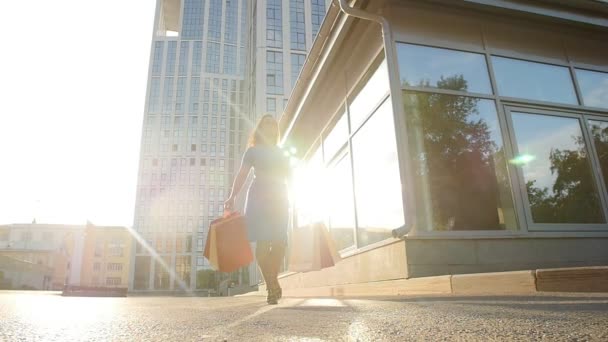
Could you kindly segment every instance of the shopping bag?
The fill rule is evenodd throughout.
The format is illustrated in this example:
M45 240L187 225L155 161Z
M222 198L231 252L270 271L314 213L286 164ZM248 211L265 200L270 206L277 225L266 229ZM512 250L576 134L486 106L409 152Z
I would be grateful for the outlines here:
M247 236L246 226L244 217L238 213L234 212L232 213L227 213L222 217L211 222L204 251L204 255L209 261L212 267L216 270L228 273L250 264L253 260L253 254Z
M298 272L305 272L314 271L333 266L341 260L332 238L323 223L315 223L310 225L293 229L291 237L289 265L288 267L289 271Z

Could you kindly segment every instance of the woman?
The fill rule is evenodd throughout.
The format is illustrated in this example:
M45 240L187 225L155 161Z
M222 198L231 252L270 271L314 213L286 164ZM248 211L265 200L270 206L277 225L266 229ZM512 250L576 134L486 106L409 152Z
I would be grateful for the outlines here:
M254 178L248 190L245 208L245 215L249 240L256 243L256 258L267 287L268 294L267 299L268 304L277 304L282 295L282 291L277 278L279 270L285 254L287 238L288 212L288 195L286 182L289 175L289 161L277 145L279 138L278 122L270 115L265 115L259 121L249 140L249 145L243 157L241 166L235 178L230 196L224 204L226 210L233 210L235 197L241 189L252 167L254 171Z

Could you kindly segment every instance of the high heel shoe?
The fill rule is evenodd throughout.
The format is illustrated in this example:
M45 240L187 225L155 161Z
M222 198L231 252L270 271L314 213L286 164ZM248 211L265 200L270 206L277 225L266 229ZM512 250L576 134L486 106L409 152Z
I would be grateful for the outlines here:
M268 289L267 302L270 305L274 305L278 304L278 297L276 292L272 289Z

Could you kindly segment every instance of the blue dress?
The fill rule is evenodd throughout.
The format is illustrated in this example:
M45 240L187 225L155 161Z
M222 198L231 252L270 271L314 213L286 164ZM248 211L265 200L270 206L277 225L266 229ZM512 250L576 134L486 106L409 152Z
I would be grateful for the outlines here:
M277 146L254 146L248 148L244 154L242 163L243 167L252 167L254 171L254 178L248 190L245 205L245 215L249 241L287 241L288 216L289 202L286 181L289 174L289 160Z

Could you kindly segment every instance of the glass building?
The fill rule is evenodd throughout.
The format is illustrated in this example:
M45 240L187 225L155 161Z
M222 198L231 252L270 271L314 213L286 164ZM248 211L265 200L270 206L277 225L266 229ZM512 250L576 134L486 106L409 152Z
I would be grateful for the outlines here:
M157 0L141 146L137 194L133 227L139 239L133 252L133 265L130 276L130 291L172 290L190 290L206 287L197 283L197 271L208 269L207 260L202 256L209 223L223 213L223 203L229 193L235 169L239 164L249 127L246 117L246 90L247 26L250 0Z
M316 221L325 221L344 259L334 267L316 272L283 275L282 286L287 291L303 287L336 288L366 282L471 273L608 264L608 48L608 5L593 1L578 1L565 4L533 1L438 2L434 1L342 1L376 18L376 22L347 15L339 6L331 6L282 116L281 127L286 145L297 147L302 161L297 173L295 229ZM276 58L270 55L266 60L274 71Z
M278 118L282 113L288 98L296 82L307 55L316 37L326 12L332 0L252 0L249 26L250 45L248 62L250 74L247 80L249 87L250 118L254 121L262 115L268 113Z

